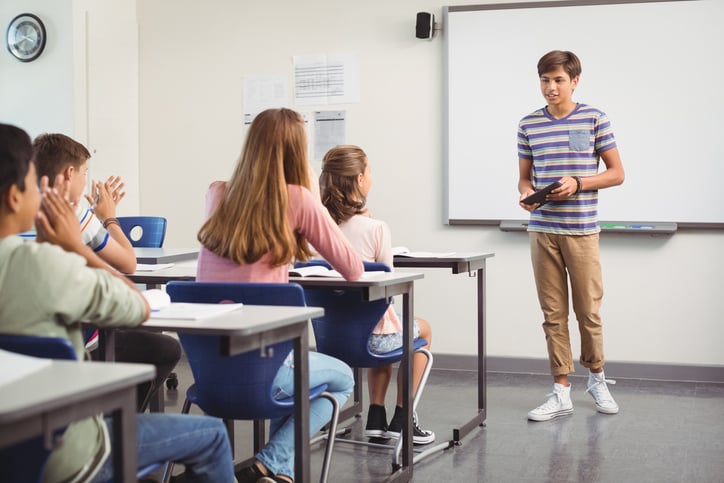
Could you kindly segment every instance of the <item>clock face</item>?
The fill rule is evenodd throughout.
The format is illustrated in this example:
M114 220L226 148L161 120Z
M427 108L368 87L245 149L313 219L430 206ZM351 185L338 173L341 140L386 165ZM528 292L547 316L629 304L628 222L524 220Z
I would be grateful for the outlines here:
M19 60L23 62L29 62L34 60L40 56L45 46L46 40L46 33L45 28L42 22L37 16L27 13L16 16L10 23L7 30L6 42L8 50Z

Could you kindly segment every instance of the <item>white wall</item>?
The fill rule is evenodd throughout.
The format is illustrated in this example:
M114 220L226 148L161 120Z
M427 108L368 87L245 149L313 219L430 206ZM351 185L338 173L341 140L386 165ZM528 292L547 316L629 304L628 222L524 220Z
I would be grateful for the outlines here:
M21 13L29 12L39 16L47 30L46 46L40 58L28 63L19 62L3 47L0 51L0 122L15 124L24 129L33 137L46 132L65 133L87 146L92 156L89 165L89 180L104 180L111 175L121 176L126 184L126 196L118 209L118 216L139 213L138 102L138 43L135 2L119 0L4 0L0 5L0 24L4 30L12 18Z
M422 250L495 251L488 265L488 352L493 356L546 358L525 233L504 233L493 227L453 227L442 225L442 45L439 38L424 42L413 37L416 11L432 11L439 20L442 4L412 0L353 2L325 0L262 2L167 0L137 1L139 36L140 213L162 214L169 217L168 246L195 246L195 235L202 221L204 192L210 181L229 176L242 145L242 77L257 75L284 75L292 82L292 56L323 53L351 53L360 57L362 102L332 107L348 111L347 142L361 145L370 156L375 180L370 202L373 213L391 224L394 243ZM724 263L724 232L680 232L668 238L606 234L601 243L606 291L603 310L608 360L723 366L724 298L720 284ZM475 280L429 269L415 291L416 312L434 324L434 349L438 353L474 354ZM7 89L25 89L18 78L12 86L2 85L1 97L9 95ZM42 110L45 106L30 99L27 107ZM511 145L511 169L516 169L515 147ZM693 173L691 183L707 173Z
M228 177L242 144L242 77L257 75L285 75L293 85L293 55L353 53L361 60L361 103L333 106L348 111L347 142L361 145L371 158L374 180L370 203L373 213L391 224L394 243L422 250L495 251L488 273L488 349L491 356L546 357L525 233L504 233L493 227L451 227L442 225L442 44L439 36L428 42L414 38L415 12L432 11L440 20L442 4L412 0L353 2L330 0L265 2L149 0L138 2L140 41L141 200L143 213L162 213L169 217L168 244L179 246L193 244L202 219L204 193L209 181ZM683 232L667 239L644 236L604 235L601 244L606 292L603 313L606 330L606 351L608 360L713 365L724 364L720 341L724 340L724 301L718 273L724 269L723 232ZM416 312L433 323L435 350L442 353L474 354L475 281L430 269L416 286ZM511 169L516 171L515 146L510 146ZM494 73L504 82L506 73Z
M73 63L68 61L73 57L73 46L71 0L1 0L0 5L0 31L3 35L0 50L0 122L14 124L26 130L32 136L48 131L68 133L72 133L74 128ZM8 24L16 15L27 12L33 13L41 18L45 26L48 40L40 58L33 62L26 63L20 62L12 56L5 46L5 35Z

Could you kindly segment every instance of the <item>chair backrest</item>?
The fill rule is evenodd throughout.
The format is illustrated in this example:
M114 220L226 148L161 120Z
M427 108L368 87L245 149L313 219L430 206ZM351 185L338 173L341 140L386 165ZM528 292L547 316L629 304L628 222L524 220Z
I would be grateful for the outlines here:
M313 328L318 352L338 358L352 367L375 367L392 363L389 356L374 354L368 350L368 341L371 333L390 305L390 300L364 301L357 290L335 290L307 287L305 291L305 298L309 306L324 307L324 316L312 320ZM391 271L390 267L382 263L374 262L365 262L365 271ZM298 263L297 266L312 265L324 265L331 268L327 262L314 260L302 264Z
M26 482L41 481L43 469L50 452L45 446L42 437L37 437L0 450L0 482ZM0 349L36 357L42 357L56 359L76 359L76 354L73 346L68 339L57 337L45 337L28 335L0 334ZM64 430L56 431L56 436L60 436Z
M266 419L289 414L289 409L279 407L274 403L271 388L274 377L292 348L291 340L269 346L264 356L257 350L230 357L220 355L220 337L179 333L179 338L189 361L195 381L197 404L207 414L226 419ZM187 302L210 303L230 302L259 305L305 306L304 292L299 284L261 283L168 282L166 289L173 302Z
M0 349L36 357L41 357L53 359L77 359L75 350L71 342L67 338L9 334L0 334Z
M163 246L166 231L167 221L165 217L149 216L129 216L127 217L118 217L121 228L126 236L130 241L133 247L155 248L159 248Z

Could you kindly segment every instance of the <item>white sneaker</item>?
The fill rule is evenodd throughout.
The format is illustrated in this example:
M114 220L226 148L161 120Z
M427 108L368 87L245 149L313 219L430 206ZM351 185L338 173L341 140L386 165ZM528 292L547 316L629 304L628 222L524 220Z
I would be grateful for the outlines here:
M595 406L599 412L607 414L615 414L619 412L619 407L608 390L607 384L615 384L616 380L606 380L605 377L604 372L596 373L591 372L589 375L586 392L591 394L595 402Z
M555 382L553 392L547 395L548 399L544 404L532 410L528 414L528 419L534 421L547 421L560 416L569 415L573 413L573 406L570 396L571 386L564 386Z

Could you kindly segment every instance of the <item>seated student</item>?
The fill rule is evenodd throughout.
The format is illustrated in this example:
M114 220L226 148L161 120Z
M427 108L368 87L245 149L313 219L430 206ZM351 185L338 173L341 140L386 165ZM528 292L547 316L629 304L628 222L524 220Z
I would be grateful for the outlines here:
M389 226L383 221L373 219L365 207L366 199L371 187L370 167L366 154L358 146L335 146L324 155L320 180L321 200L350 242L365 261L382 262L392 267L393 259ZM367 437L399 438L403 425L402 408L401 371L397 374L397 402L395 412L388 426L385 405L386 392L391 379L392 365L379 367L367 369L367 375L370 404L365 432ZM386 353L402 346L402 324L391 305L370 336L369 347L373 353ZM418 423L417 415L413 414L413 440L414 444L427 444L435 441L435 434L431 431L422 429ZM415 393L422 378L427 357L423 354L415 354L413 361L413 393ZM414 325L414 336L424 338L428 343L424 348L429 350L432 336L429 322L416 317Z
M82 361L84 349L80 320L87 320L103 326L131 327L141 324L149 315L149 306L132 283L107 266L81 239L79 226L71 204L54 190L47 189L47 179L43 183L42 203L36 175L30 138L22 129L0 123L0 332L45 336L65 337L71 341ZM233 464L226 429L220 420L204 416L160 414L138 414L137 433L139 467L167 461L175 461L186 465L186 481L217 483L233 481ZM68 424L60 445L50 455L43 474L43 483L77 481L109 481L112 477L112 459L109 455L109 428L101 415ZM37 222L38 243L25 241L17 235L31 227Z
M85 193L90 153L83 145L63 134L53 133L39 135L33 142L38 178L47 177L52 185L59 176L70 185L69 198L76 208L77 215L81 223L81 231L83 239L98 255L110 265L123 273L134 273L136 269L136 258L131 244L123 232L115 216L117 205L125 195L121 178L112 176L104 183L97 181L92 182L90 195Z
M124 273L133 273L136 269L136 258L131 243L126 237L115 217L117 205L124 196L123 185L119 177L111 177L104 183L93 181L91 195L84 195L90 152L81 144L64 134L53 133L39 135L33 142L38 178L47 177L53 184L59 179L69 186L67 195L75 207L81 227L82 239L98 256L112 267ZM163 387L164 382L175 367L181 356L180 343L174 338L163 334L134 331L117 331L115 346L115 361L153 364L156 368L155 380L138 386L138 410L145 410L153 394Z
M212 182L207 195L207 219L197 236L202 245L198 262L197 280L207 282L287 282L290 263L295 259L306 260L311 254L307 240L348 280L357 280L363 272L362 262L318 200L309 190L310 183L305 129L303 119L297 112L287 109L270 109L258 114L250 126L241 156L229 182ZM237 473L238 483L282 481L294 481L294 422L292 416L271 420L269 442L256 456L256 462ZM325 383L342 407L353 390L354 381L351 369L340 360L315 352L309 352L309 387ZM283 397L294 395L292 359L291 352L276 374L273 384L275 393ZM313 435L331 420L332 406L325 398L311 401L310 431Z

